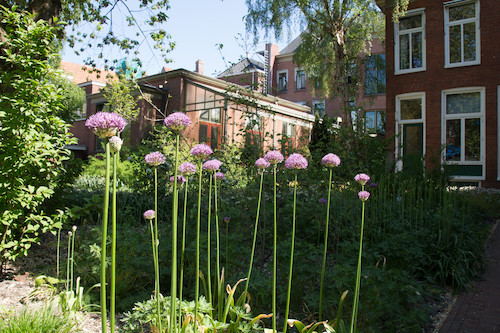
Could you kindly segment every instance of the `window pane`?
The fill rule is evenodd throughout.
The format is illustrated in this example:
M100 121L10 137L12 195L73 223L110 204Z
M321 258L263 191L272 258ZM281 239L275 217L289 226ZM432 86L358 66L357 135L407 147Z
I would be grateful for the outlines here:
M422 100L420 98L416 99L400 100L401 114L401 120L420 119L422 118Z
M423 151L423 124L407 124L403 126L403 154L405 157L413 155L418 158L422 157Z
M449 10L449 21L455 21L464 19L473 18L475 17L475 4L473 3L469 3L471 4L466 4L458 6L450 7Z
M376 113L372 111L368 112L366 112L365 124L367 132L375 132Z
M474 118L472 119L465 119L465 161L478 161L481 159L480 152L480 118Z
M211 110L211 121L214 122L220 123L221 114L221 110L217 108Z
M412 33L412 68L420 68L423 66L422 47L422 32L415 32L417 33Z
M461 161L461 145L460 141L461 141L461 119L455 119L451 120L446 120L446 161Z
M476 29L474 21L473 23L464 24L463 26L464 40L464 61L475 61L476 59Z
M209 110L201 110L200 113L200 119L204 120L209 121Z
M377 114L377 133L385 133L386 115L385 111L378 111Z
M450 63L457 63L462 61L461 38L461 25L455 25L449 27L449 35L450 35L449 39L450 59Z
M199 131L199 141L202 142L206 142L208 138L208 126L205 124L200 124Z
M410 68L409 59L409 35L407 34L405 35L401 35L400 38L399 42L400 50L399 49L400 62L399 66L401 70Z
M210 144L211 148L215 150L216 149L218 148L219 138L219 127L217 126L211 126L211 137Z
M401 18L399 21L399 31L403 30L421 27L422 26L422 22L421 15L415 15L405 18Z
M196 87L196 103L204 102L205 100L205 90L198 87Z
M473 93L451 94L446 96L446 113L449 114L476 113L481 113L481 101L480 92L475 92Z

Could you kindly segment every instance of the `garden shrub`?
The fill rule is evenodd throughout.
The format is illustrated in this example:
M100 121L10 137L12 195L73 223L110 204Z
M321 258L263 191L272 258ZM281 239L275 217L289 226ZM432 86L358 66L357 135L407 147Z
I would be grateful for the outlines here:
M55 37L61 27L52 27L42 20L35 22L32 14L0 7L0 18L5 29L5 39L0 42L0 156L0 168L0 249L1 261L14 260L21 255L26 255L31 245L37 241L40 233L52 230L56 222L42 209L42 204L53 195L65 172L64 162L70 158L70 152L64 146L75 143L68 131L70 126L58 116L63 107L61 91L51 82L58 76L48 64L56 52Z

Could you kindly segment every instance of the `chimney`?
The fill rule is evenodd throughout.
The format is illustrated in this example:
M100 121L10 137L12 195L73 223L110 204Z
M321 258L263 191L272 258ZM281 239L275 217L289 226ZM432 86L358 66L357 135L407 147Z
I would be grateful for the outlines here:
M200 74L204 74L204 62L200 59L196 61L195 72Z

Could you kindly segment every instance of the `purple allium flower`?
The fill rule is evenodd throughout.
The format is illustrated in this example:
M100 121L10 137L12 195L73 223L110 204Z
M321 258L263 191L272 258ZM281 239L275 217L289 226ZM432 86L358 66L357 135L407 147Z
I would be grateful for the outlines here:
M215 178L218 180L224 180L225 178L225 174L221 172L216 172L215 174Z
M378 187L378 184L374 182L370 182L369 186L372 188L374 188Z
M327 198L320 198L318 201L319 204L327 204L328 200L327 202Z
M148 165L153 166L157 166L161 164L165 163L166 159L164 155L158 151L147 154L145 157L145 161Z
M154 219L155 217L155 211L153 210L147 210L143 215L145 219L150 220Z
M216 159L211 159L213 160L206 161L203 165L203 170L210 171L217 171L220 167L222 164L222 162Z
M264 158L265 160L271 164L275 165L282 162L284 158L282 154L278 151L274 150L270 151L264 156Z
M115 113L105 112L97 112L89 117L85 122L85 126L87 127L96 135L101 139L111 137L122 131L126 125L125 119L119 115Z
M358 196L361 201L367 201L370 196L370 193L366 191L360 191L359 193L358 191Z
M189 117L185 114L182 112L176 112L171 114L164 119L164 125L171 129L176 130L182 130L191 125L191 121Z
M186 179L181 175L177 175L177 185L181 185L186 182ZM171 183L174 183L175 176L171 176L169 180L170 180Z
M117 136L112 136L109 140L111 151L115 153L120 151L121 147L123 143L123 140Z
M200 159L205 159L213 153L213 151L211 147L207 145L202 143L203 144L199 144L192 148L190 152L192 156L193 156Z
M355 181L362 185L365 185L370 179L370 178L367 174L361 173L359 174L357 174L354 179L355 179Z
M327 167L335 167L339 165L341 161L339 157L336 155L332 153L329 153L322 158L322 165L326 166Z
M293 153L286 159L285 163L285 167L288 169L292 169L296 170L301 169L306 169L308 165L307 159L302 156L301 154L297 153Z
M184 176L188 176L196 173L196 166L193 164L189 162L185 162L178 166L178 172L182 174Z
M224 218L224 222L229 223L231 219L230 216L225 216Z
M255 162L255 166L259 169L261 170L265 169L270 166L270 164L267 160L263 158L260 158Z

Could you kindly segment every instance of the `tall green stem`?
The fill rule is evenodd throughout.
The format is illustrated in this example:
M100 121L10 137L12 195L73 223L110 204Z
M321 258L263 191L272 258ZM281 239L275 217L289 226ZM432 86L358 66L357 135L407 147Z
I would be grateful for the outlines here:
M195 299L194 322L194 332L197 333L197 323L199 303L199 285L200 279L199 275L200 265L200 232L201 210L201 206L202 184L202 172L203 174L202 165L202 160L200 159L198 167L199 176L198 193L197 221L196 238L196 249L195 278Z
M246 298L246 296L248 289L251 273L253 265L254 254L256 245L257 233L258 229L258 225L260 214L260 210L262 194L263 182L263 177L264 173L262 170L261 172L258 201L257 208L255 223L254 227L254 231L252 247L249 268L245 285L244 294Z
M189 176L186 176L185 191L184 195L183 212L183 216L182 239L181 254L180 269L179 292L179 300L183 300L183 289L184 257L185 253L186 231L186 226L187 208L188 194ZM179 310L179 322L182 322L181 313Z
M70 271L71 245L72 232L68 232L68 242L67 259L67 263L66 282L66 291L67 293L70 289Z
M153 238L154 236L153 251L155 266L155 295L156 303L157 317L159 332L162 332L161 314L160 303L160 286L159 263L159 245L158 238L159 240L158 229L158 187L157 166L154 167L155 191L154 205L155 213L155 217L154 234L152 234Z
M61 225L58 229L57 240L57 253L56 274L57 280L59 280L59 275L60 257L60 236L62 225L61 223Z
M170 333L175 332L176 328L176 306L177 300L176 296L177 286L177 228L178 206L178 194L177 187L178 163L179 141L179 135L177 132L176 137L176 149L175 153L174 176L174 194L173 205L172 228L172 258L171 281L171 298L170 321Z
M209 190L208 212L207 233L207 273L208 295L208 299L211 304L215 304L213 302L212 295L211 272L211 193L212 185L213 173L210 173Z
M152 247L153 257L155 272L157 271L158 266L157 245L157 244L153 227L153 223L151 219L150 221L150 225L152 242ZM161 318L160 313L159 300L158 293L155 293L157 308L157 327L159 328L159 332L162 332L161 327ZM156 280L155 282L155 289L156 287ZM155 210L155 214L156 216L156 212Z
M319 317L319 321L322 321L322 312L323 294L324 280L326 263L327 249L328 240L329 226L329 219L330 205L331 195L332 179L332 175L333 171L330 167L329 179L329 183L327 203L326 220L325 226L324 245L323 257L321 273L320 292Z
M288 281L287 300L286 305L285 322L284 326L283 333L286 333L288 324L287 322L288 320L290 301L291 290L292 280L293 262L294 256L295 232L296 226L296 194L298 185L297 182L297 173L295 172L294 190L293 201L293 209L292 232L291 250L290 254L289 277Z
M73 290L74 272L74 249L76 233L76 228L73 228L73 232L71 240L71 257L70 278L70 290L74 291Z
M277 170L277 165L275 164L273 165L274 183L274 196L273 207L274 218L273 241L273 286L272 297L273 325L273 333L277 333L276 320L276 299L277 277L277 212L276 208L277 200L277 176L276 178Z
M116 231L116 214L117 206L116 208L117 193L116 195L117 181L116 179L117 175L117 154L115 151L113 154L113 182L112 186L113 190L112 203L112 232L111 265L111 284L110 307L110 322L111 332L114 333L115 331L115 308L116 286Z
M220 266L220 240L219 229L218 206L218 201L217 182L217 178L214 171L214 182L215 194L214 198L215 202L215 211L216 233L216 265L217 277L216 281L218 281L217 285L218 287L217 292L218 298L222 298L221 296L223 295L222 288L224 287L221 280L222 279L221 275ZM218 318L222 318L223 307L222 299L218 299Z
M360 285L361 269L362 250L363 238L364 220L365 212L365 200L362 203L362 219L360 235L360 240L358 260L356 280L355 294L354 299L350 330L351 333L356 333L356 325L359 302ZM362 187L364 191L364 184Z
M107 332L107 322L106 299L106 257L107 235L108 212L109 208L109 194L110 172L110 145L108 140L105 147L106 155L105 187L104 202L103 213L102 228L101 251L101 277L100 281L101 293L100 297L101 309L102 333Z

